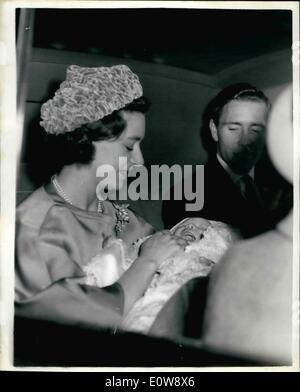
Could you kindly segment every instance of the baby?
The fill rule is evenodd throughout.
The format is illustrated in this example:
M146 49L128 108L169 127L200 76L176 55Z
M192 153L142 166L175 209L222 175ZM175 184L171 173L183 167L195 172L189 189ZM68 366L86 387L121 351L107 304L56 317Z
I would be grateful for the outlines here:
M174 235L184 240L185 246L171 258L164 261L155 275L143 297L138 300L123 320L123 328L140 332L147 333L158 313L171 296L186 282L195 277L208 275L213 267L217 263L236 237L235 232L224 223L206 220L201 218L186 218L170 230ZM148 237L139 240L129 249L121 239L110 239L104 248L85 268L87 284L103 287L114 283L132 263L138 255L140 246Z

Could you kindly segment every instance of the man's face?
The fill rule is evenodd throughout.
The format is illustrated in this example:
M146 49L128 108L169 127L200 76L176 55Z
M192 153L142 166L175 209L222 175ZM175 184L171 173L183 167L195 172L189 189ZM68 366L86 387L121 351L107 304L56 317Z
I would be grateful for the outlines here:
M218 151L222 158L236 174L247 174L259 158L262 152L264 145L268 110L265 102L245 100L232 100L223 107L219 120L218 127L211 121L211 128L212 136L218 145Z

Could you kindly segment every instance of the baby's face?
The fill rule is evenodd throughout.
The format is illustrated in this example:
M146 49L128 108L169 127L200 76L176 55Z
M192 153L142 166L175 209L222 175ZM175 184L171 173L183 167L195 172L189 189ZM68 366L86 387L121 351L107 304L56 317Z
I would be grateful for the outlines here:
M179 225L174 232L175 235L180 237L184 239L189 243L199 240L202 238L204 233L210 225L209 221L202 218L189 218Z

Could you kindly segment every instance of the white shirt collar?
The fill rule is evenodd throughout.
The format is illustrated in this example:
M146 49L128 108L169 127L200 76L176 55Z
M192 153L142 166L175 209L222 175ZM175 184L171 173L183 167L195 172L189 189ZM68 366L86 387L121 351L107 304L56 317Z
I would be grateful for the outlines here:
M220 164L227 173L236 184L241 178L243 176L235 173L235 171L234 173L230 167L223 159L220 155L221 154L217 153L217 158ZM254 178L254 167L252 167L248 174L253 180Z

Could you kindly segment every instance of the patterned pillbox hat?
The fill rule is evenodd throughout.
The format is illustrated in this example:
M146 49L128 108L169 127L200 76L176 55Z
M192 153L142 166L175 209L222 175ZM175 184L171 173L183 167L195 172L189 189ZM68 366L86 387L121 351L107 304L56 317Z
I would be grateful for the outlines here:
M66 80L62 82L54 97L43 104L41 108L41 120L40 124L48 134L61 134L75 130L85 124L99 120L115 111L123 108L137 98L143 96L143 91L138 76L131 71L127 65L118 65L110 67L81 67L76 65L72 65L67 68Z

